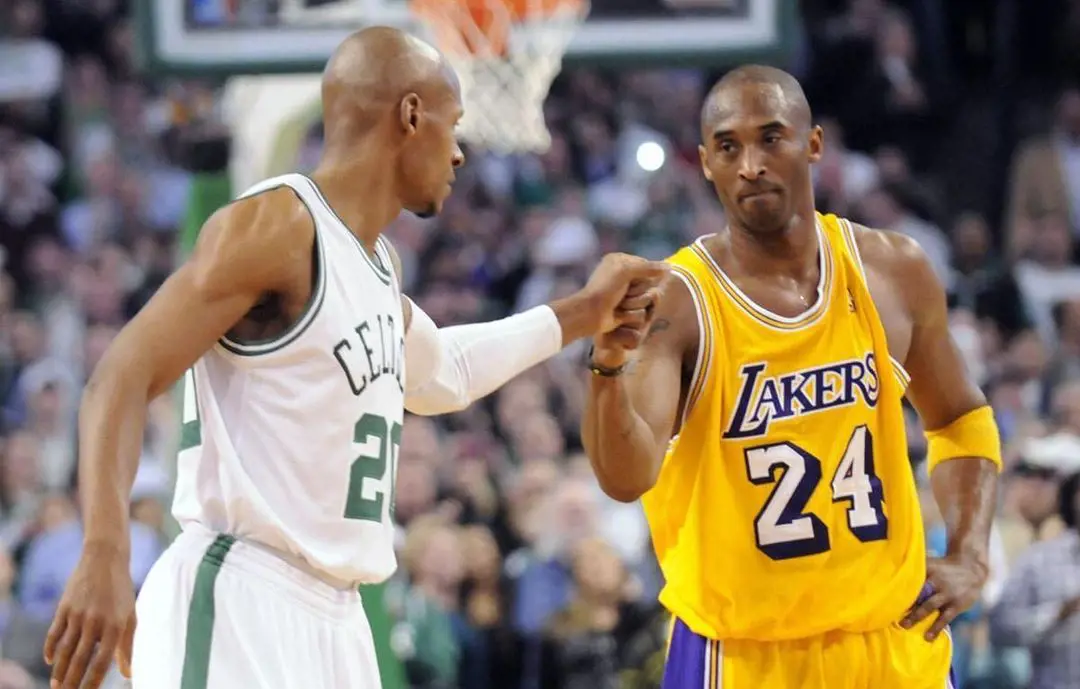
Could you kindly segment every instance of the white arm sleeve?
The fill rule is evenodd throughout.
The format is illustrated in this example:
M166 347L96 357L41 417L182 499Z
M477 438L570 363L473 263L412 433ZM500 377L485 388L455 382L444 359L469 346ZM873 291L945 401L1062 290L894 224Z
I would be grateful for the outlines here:
M411 321L405 339L405 406L408 411L422 415L434 415L458 411L490 393L524 371L556 355L562 349L562 329L553 311L546 304L498 321L439 328L426 313L413 303Z

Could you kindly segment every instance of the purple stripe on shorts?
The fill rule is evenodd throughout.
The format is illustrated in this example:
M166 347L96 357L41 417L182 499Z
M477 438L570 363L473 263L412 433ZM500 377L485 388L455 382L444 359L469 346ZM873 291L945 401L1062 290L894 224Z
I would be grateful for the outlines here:
M661 689L702 689L705 681L707 640L691 631L681 620L675 619L667 657Z

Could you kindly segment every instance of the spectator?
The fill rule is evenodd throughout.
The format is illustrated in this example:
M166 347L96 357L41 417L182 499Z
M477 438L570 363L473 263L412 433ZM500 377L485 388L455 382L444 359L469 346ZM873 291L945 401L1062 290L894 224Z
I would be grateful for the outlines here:
M1006 341L1030 325L1026 310L1017 285L1008 267L992 251L992 238L988 224L983 216L968 212L960 215L954 224L951 235L952 243L953 269L949 283L949 304L951 308L962 308L972 311L980 321L992 323L998 331L998 336Z
M991 631L996 644L1028 647L1031 651L1033 672L1029 689L1068 689L1080 685L1080 654L1075 653L1080 644L1080 534L1077 517L1080 512L1080 471L1072 475L1061 484L1058 513L1068 530L1055 538L1035 544L1021 556L1007 582L1000 599L991 616Z
M596 535L598 513L593 495L587 483L577 478L567 477L557 485L545 504L542 530L537 533L534 542L526 549L515 554L515 559L525 564L514 563L516 569L520 568L516 586L519 595L515 603L515 625L522 634L535 635L541 632L552 614L563 607L570 598L572 585L570 559L574 548L580 540Z
M1057 518L1057 496L1063 477L1080 469L1080 440L1069 434L1060 433L1048 437L1031 439L1027 441L1019 460L1013 467L1007 481L1005 504L1007 512L1013 512L1025 523L1029 530L1028 542L1044 540L1059 533L1062 528Z
M901 190L895 187L890 189L877 189L870 192L861 199L859 206L859 214L867 225L874 228L892 230L905 235L918 242L928 256L936 274L943 283L948 284L950 272L949 267L951 260L948 240L938 227L918 217L905 206L901 198Z
M396 653L403 659L410 686L428 689L448 688L456 686L458 679L458 666L462 651L459 623L457 619L458 591L464 572L455 529L442 517L434 514L415 519L409 529L403 549L403 562L408 578L407 586L399 589L391 606L395 610L400 621L393 642Z
M1031 138L1023 143L1015 156L1010 178L1007 218L1007 245L1010 259L1018 259L1027 255L1037 240L1032 225L1038 219L1049 215L1059 217L1071 231L1068 235L1075 238L1080 231L1080 89L1068 88L1061 93L1057 103L1053 128L1048 136Z
M486 527L473 525L464 528L460 535L460 546L467 568L461 591L462 607L468 625L474 632L463 649L459 686L463 689L494 689L520 685L523 669L523 639L511 628L509 616L513 594L511 582L505 575L503 564L494 537Z
M1065 216L1060 214L1048 214L1029 222L1027 254L1015 265L1016 276L1026 308L1041 336L1048 342L1053 342L1055 337L1053 310L1056 304L1080 293L1080 268L1071 262L1072 249L1070 233Z
M1074 58L1076 45L1036 27L1076 28L1080 10L1048 7L1018 17L1006 39L972 40L971 26L992 30L1010 4L808 0L801 4L810 100L826 134L826 154L813 173L818 205L918 239L949 290L950 330L992 402L1007 446L1002 508L996 520L1007 562L992 569L1011 581L1035 575L1037 555L1062 534L1054 493L1080 439L1080 290L1074 252L1080 237L1080 91L1053 84L1031 51ZM0 689L44 679L38 637L82 540L69 489L75 468L76 400L106 346L171 273L191 182L189 140L226 129L216 118L225 101L218 81L145 74L134 59L133 3L15 0L0 4L0 63L29 66L0 78L0 543ZM667 616L653 601L663 581L639 506L616 504L600 495L577 438L583 396L581 343L462 413L436 419L407 417L397 467L395 512L403 572L386 589L397 622L392 639L416 686L535 689L538 682L618 681L629 689L655 689L664 658ZM442 325L503 315L576 289L601 252L629 251L661 258L703 234L723 232L726 220L698 167L700 98L715 76L704 69L566 67L544 105L553 145L545 154L497 155L472 149L442 216L428 220L403 214L388 230L402 258L407 291ZM133 570L139 582L171 530L165 511L177 432L175 400L166 395L152 403L132 500ZM986 611L1007 622L1031 607L1022 594L998 604L989 585L982 606L956 625L958 661L969 670L966 686L1010 686L1016 672L999 667L1016 649L986 643ZM270 26L279 3L258 1L231 15L201 4L195 21L221 29L232 19ZM321 126L302 126L294 167L306 170L321 150ZM680 12L655 0L594 2L594 13L618 14L631 5ZM667 157L659 171L644 170L635 158L643 142L658 144ZM926 459L918 417L909 413L907 433L913 466ZM1034 642L1036 664L1059 662L1052 650L1065 626ZM1014 153L1015 135L1040 119L1054 120L1050 134L1023 140ZM1014 643L1025 626L996 625L997 640ZM966 36L942 53L942 33L961 26ZM929 529L930 548L941 550L942 529ZM958 66L972 81L950 80L949 65ZM618 599L604 580L624 582Z
M647 617L638 606L627 602L629 575L617 553L605 542L595 539L586 539L576 545L572 558L572 574L575 585L575 596L566 606L552 617L545 631L540 689L618 689L624 664L622 654L627 638L638 632Z

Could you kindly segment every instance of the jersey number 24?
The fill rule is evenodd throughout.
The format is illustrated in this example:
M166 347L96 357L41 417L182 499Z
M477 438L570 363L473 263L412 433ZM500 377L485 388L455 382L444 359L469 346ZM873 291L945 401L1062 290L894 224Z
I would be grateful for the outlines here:
M745 457L749 480L756 485L776 484L754 522L757 547L775 561L824 553L830 549L830 537L828 528L817 515L805 512L806 505L822 480L821 460L795 445L787 441L745 449ZM884 500L881 482L875 474L872 437L866 425L859 425L853 432L831 481L832 502L846 504L848 528L859 541L868 542L886 539L888 531L888 522L883 508Z

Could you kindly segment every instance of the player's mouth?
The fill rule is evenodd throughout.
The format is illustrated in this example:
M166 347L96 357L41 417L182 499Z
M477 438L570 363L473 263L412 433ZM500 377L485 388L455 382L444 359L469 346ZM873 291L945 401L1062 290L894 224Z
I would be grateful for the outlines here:
M745 201L759 199L772 195L779 195L779 190L775 189L762 189L743 193L739 197L739 201Z

